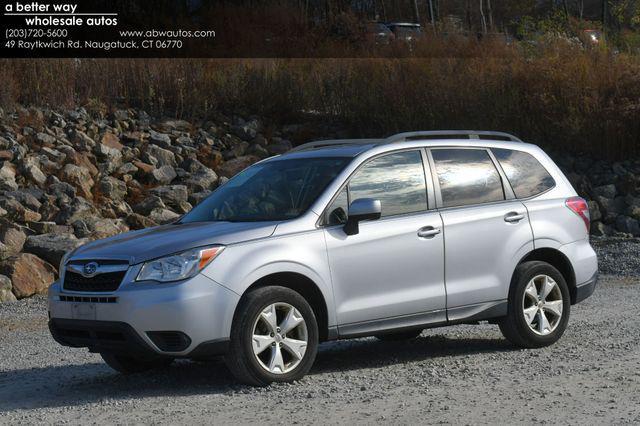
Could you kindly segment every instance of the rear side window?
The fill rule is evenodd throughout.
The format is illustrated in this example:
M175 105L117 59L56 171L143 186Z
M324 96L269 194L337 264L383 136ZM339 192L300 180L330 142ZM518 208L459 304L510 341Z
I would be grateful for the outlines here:
M382 210L382 217L418 212L427 210L427 194L424 168L420 151L407 151L386 155L372 160L361 168L352 178L348 186L349 194L349 202L362 198L380 199Z
M474 149L432 149L432 154L439 183L443 207L452 207L500 201L505 199L504 192L500 176L486 150Z
M491 149L504 171L508 179L517 198L526 198L534 196L546 191L555 186L555 181L545 168L531 155L525 152L506 149Z

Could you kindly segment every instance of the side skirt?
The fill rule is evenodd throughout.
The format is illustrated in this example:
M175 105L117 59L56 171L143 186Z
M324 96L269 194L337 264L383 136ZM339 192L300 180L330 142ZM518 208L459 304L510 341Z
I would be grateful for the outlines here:
M474 323L479 321L495 319L507 315L508 300L500 300L452 308L447 310L440 310L368 321L341 325L337 327L337 332L335 338L352 338L376 335L385 332L399 332L403 331L439 327L464 323Z

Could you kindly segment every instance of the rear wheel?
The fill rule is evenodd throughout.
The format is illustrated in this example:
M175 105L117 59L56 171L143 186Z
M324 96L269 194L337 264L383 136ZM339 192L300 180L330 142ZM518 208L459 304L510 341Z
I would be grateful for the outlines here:
M164 358L160 357L154 358L148 358L142 357L142 358L112 354L110 353L100 353L101 356L107 365L108 365L113 369L124 374L129 374L168 367L173 362L173 358Z
M399 332L395 332L376 335L376 338L382 341L398 341L409 340L417 338L421 334L422 330L419 329L415 330L411 330Z
M226 359L227 365L237 379L247 384L259 386L265 386L272 382L290 382L302 378L310 369L315 359L318 345L318 327L313 311L305 299L295 291L284 287L272 286L257 289L247 294L235 315L231 333L231 340Z
M499 321L499 327L503 334L509 341L517 346L528 348L542 347L553 344L561 337L565 330L568 322L570 311L570 295L568 287L561 273L548 263L539 261L524 262L516 269L509 296L508 315Z

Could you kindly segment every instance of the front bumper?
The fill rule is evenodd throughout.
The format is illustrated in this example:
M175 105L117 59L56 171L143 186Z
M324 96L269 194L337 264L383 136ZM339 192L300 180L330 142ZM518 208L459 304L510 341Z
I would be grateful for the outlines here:
M179 357L203 357L223 352L229 339L233 314L240 297L236 294L199 273L196 277L177 283L162 284L147 282L123 282L116 291L107 293L82 293L63 290L58 281L49 288L49 300L50 330L55 340L64 345L75 347L86 347L95 352L130 353Z

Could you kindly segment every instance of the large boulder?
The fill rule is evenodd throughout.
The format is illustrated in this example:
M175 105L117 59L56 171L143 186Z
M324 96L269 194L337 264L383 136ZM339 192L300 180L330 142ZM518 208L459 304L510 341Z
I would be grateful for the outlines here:
M594 188L593 191L596 196L601 196L606 198L611 199L615 198L617 192L616 190L616 186L613 184L607 184L609 185L604 185Z
M12 285L11 281L8 277L4 275L0 275L0 303L5 302L13 302L17 300L15 296L12 291Z
M192 193L189 196L188 200L192 205L196 205L203 201L205 199L210 195L211 195L212 191L208 190L203 190L203 191Z
M145 153L156 160L156 167L169 166L176 167L177 165L175 155L173 152L155 145L149 145Z
M71 141L76 148L82 151L91 151L96 145L95 141L89 137L86 133L81 131L77 130L72 133Z
M170 223L174 221L180 217L180 215L172 211L167 209L158 208L153 210L149 214L149 219L159 224L165 224Z
M73 223L74 233L78 238L86 238L93 240L105 238L129 231L129 228L123 220L94 217L76 221Z
M43 198L44 193L41 192L37 193L33 190L25 189L21 189L23 190L5 192L5 195L13 198L20 202L24 207L33 211L39 211L42 205L39 198Z
M138 214L146 216L150 214L152 210L157 209L165 209L166 207L162 199L156 195L150 195L139 203L133 206L133 211Z
M630 234L634 236L640 236L640 225L638 221L630 217L621 215L616 218L615 226L617 230L623 232Z
M16 175L16 170L15 166L7 161L5 161L0 168L0 190L18 190L18 185L15 179Z
M267 151L272 155L276 155L285 153L292 149L292 143L287 140L279 138L273 138L271 143L267 146Z
M262 127L260 122L256 118L248 121L239 123L232 128L233 132L240 138L246 141L250 141L254 139Z
M24 207L19 201L14 198L9 196L9 197L0 198L0 208L6 212L5 214L7 218L15 221L16 222L22 223L34 221L38 221L42 218L40 214L29 209Z
M191 206L188 202L188 193L186 185L170 185L168 186L164 186L153 188L151 191L152 194L157 196L163 201L165 205L177 211L184 213L190 210Z
M100 144L106 147L120 151L123 149L123 145L120 142L118 137L112 133L106 132L100 136Z
M149 218L140 214L133 213L126 217L126 222L130 229L135 230L157 226L158 224Z
M185 184L191 192L195 192L208 191L213 189L217 186L219 179L218 175L212 170L208 168L196 160L193 161L199 165L196 170L191 172L190 177L184 180Z
M97 214L97 210L92 204L82 197L76 197L68 204L63 206L55 219L55 223L70 225L74 222L81 219L93 217Z
M27 237L24 247L24 251L33 254L54 265L59 265L62 258L66 253L71 251L89 240L79 239L72 234L67 234L63 235L52 233L49 234L35 235Z
M121 165L122 161L122 154L120 150L111 147L104 144L98 144L95 149L95 153L98 159L99 160L106 163L106 169L111 172Z
M171 140L169 134L160 133L150 129L149 134L149 143L159 146L163 148L167 148L171 146Z
M62 171L62 179L76 188L78 194L83 197L89 199L93 199L92 190L94 182L88 169L83 167L72 164L66 164Z
M157 184L164 185L171 183L177 176L176 170L172 166L166 165L156 169L152 173L152 181Z
M39 186L43 186L46 181L47 177L42 171L40 167L40 162L37 157L31 156L26 158L23 162L23 171L26 177Z
M21 253L8 259L0 264L0 272L8 277L12 284L12 291L16 298L19 299L46 292L50 284L53 283L56 277L56 268L33 254L27 253Z
M23 249L27 236L23 228L7 220L2 220L0 223L0 259L5 259L19 253Z
M110 176L108 176L101 179L98 184L98 188L103 196L109 199L114 200L122 200L127 194L127 187L125 182Z
M221 165L218 169L219 174L226 177L230 178L259 160L259 158L255 156L251 155L247 155L230 160Z

